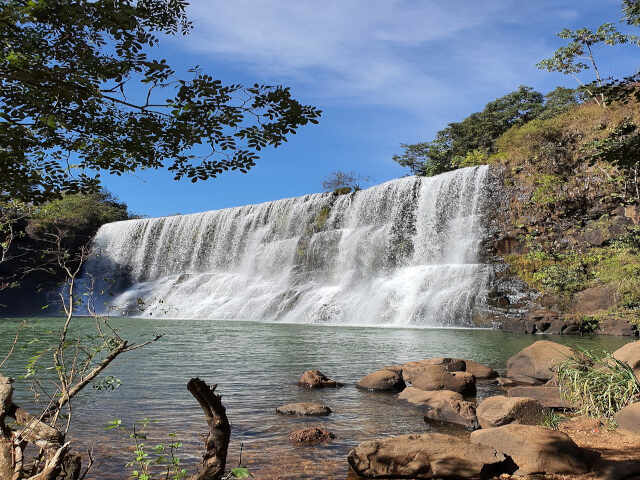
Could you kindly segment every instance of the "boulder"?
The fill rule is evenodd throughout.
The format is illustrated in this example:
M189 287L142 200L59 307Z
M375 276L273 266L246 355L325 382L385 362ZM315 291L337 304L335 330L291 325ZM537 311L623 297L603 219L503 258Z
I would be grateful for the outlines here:
M309 402L304 402L300 403L287 404L277 408L276 411L278 414L287 415L312 416L317 416L328 415L331 413L331 409L325 405Z
M455 371L464 371L466 367L464 360L440 357L435 358L405 363L402 367L402 372L405 382L412 383L414 378L421 374L426 369L435 365L439 366L450 372Z
M328 431L318 427L310 427L294 431L289 434L289 440L294 443L311 444L323 442L336 438L334 434Z
M559 388L552 386L533 386L531 387L526 386L514 387L508 390L508 397L525 397L537 400L543 407L550 408L572 408L572 405L567 402L561 397Z
M430 391L424 391L414 387L406 387L397 397L414 404L426 407L425 420L433 420L443 422L458 424L472 430L478 428L478 424L475 405L471 402L465 401L461 394L451 391L446 390Z
M517 381L525 381L529 379L545 382L552 377L556 366L568 357L572 355L572 351L569 347L550 341L543 340L536 342L522 350L514 356L510 357L507 363L507 377L511 378Z
M640 341L634 341L626 344L617 350L613 353L613 357L619 361L623 362L630 366L633 370L636 377L640 380Z
M492 396L487 398L479 404L476 410L477 417L479 424L482 428L491 428L513 423L515 424L538 425L542 419L543 409L541 403L534 399L521 397Z
M615 420L619 427L625 430L638 434L640 434L640 403L634 403L625 407L616 413Z
M348 453L348 462L355 473L366 478L407 478L418 479L445 478L476 478L482 476L498 475L502 473L511 473L514 469L513 463L496 449L472 444L462 439L449 435L434 433L406 435L363 442Z
M489 367L474 361L469 360L465 360L465 371L472 374L476 379L492 379L497 377L498 375L496 371Z
M301 386L307 388L336 388L344 385L331 379L318 370L306 370L302 375L298 383Z
M449 372L439 365L427 365L412 381L412 386L426 391L435 390L449 390L460 393L472 395L476 393L475 377L471 374L464 372Z
M573 298L572 309L575 313L587 314L608 309L616 305L616 290L612 287L607 285L605 286L598 286L589 288L576 293Z
M374 391L397 391L402 390L405 386L401 372L399 372L386 369L382 369L372 373L362 378L357 384L358 387L364 389Z
M566 433L537 426L510 424L499 427L479 430L472 433L470 438L471 442L485 447L490 447L509 456L518 467L515 475L544 474L559 474L563 473L580 474L588 472L593 459L592 454L577 446Z

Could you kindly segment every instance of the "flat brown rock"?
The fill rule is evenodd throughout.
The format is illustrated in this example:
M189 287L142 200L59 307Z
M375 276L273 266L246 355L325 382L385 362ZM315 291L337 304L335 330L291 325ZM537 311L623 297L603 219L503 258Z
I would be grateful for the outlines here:
M331 379L318 370L308 370L304 372L299 380L298 384L306 388L336 388L344 385Z
M287 404L277 408L276 411L278 414L287 415L312 416L317 416L328 415L331 413L331 409L325 405L309 402L297 403Z
M543 406L549 408L572 408L572 406L561 397L559 388L551 386L535 386L531 387L525 386L510 388L507 393L509 397L525 397L535 399Z
M589 472L593 459L587 451L577 446L566 433L538 426L509 424L501 427L478 430L472 433L470 439L472 443L492 448L511 457L518 467L515 475L544 474L560 474L564 473L579 474Z
M491 428L513 423L517 424L538 425L541 421L543 412L542 405L536 400L531 398L517 397L512 398L504 396L494 396L487 398L478 405L476 412L479 424L483 428Z
M348 453L348 461L355 473L366 478L407 478L418 479L445 478L477 478L483 475L513 472L513 465L506 457L494 448L471 444L465 440L448 435L433 433L416 435L406 435L363 442Z
M417 375L412 380L412 386L426 391L435 390L449 390L464 394L475 394L476 390L475 382L475 378L472 374L465 372L450 372L446 370L441 366L437 365L428 365Z
M307 444L313 444L328 441L335 438L334 434L328 431L318 427L310 427L290 432L288 439L294 443Z
M469 360L465 360L465 371L472 374L477 379L492 379L498 376L497 372L491 368L487 366L474 361Z
M552 378L557 365L572 355L572 351L569 347L550 341L543 340L535 342L507 360L507 377L522 381L528 378L541 382L545 382Z
M402 372L405 382L412 383L414 378L421 374L426 368L433 366L440 366L445 370L450 372L455 371L465 371L466 366L463 360L444 357L433 358L417 361L408 362L402 365Z
M619 427L636 434L640 434L640 403L634 403L625 407L616 413L615 420Z
M357 384L358 387L364 389L374 391L398 391L404 389L405 385L401 372L399 372L387 369L383 369L372 373L362 378Z
M420 405L426 407L425 420L433 420L437 421L457 424L469 429L475 429L479 427L476 415L476 409L474 403L465 401L461 394L451 391L446 390L432 391L425 391L412 387L408 387L398 395L399 399L405 400L413 404Z

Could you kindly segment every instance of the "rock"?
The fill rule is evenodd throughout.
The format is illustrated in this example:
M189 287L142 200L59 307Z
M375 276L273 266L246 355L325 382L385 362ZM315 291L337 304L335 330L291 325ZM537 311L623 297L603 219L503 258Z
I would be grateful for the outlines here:
M513 423L515 424L538 425L542 419L543 409L541 403L532 398L497 396L487 398L479 404L476 410L477 418L479 423L482 428L491 428Z
M391 365L389 366L385 366L381 369L385 370L389 370L397 373L402 374L403 366L401 365Z
M605 335L622 336L638 336L638 326L634 323L625 318L613 316L600 319L597 330L599 334Z
M306 388L326 388L324 387L333 388L342 387L342 384L331 379L318 370L306 370L302 375L299 380L298 384Z
M625 407L616 413L615 417L615 421L618 425L621 428L640 435L640 403L634 403Z
M524 386L519 387L514 387L508 390L509 397L524 397L537 400L543 407L552 408L571 408L572 406L563 399L561 397L559 388L551 386L534 386L530 387Z
M534 379L543 382L545 382L553 376L554 369L557 365L568 357L572 355L572 351L569 347L550 341L542 340L534 343L510 358L507 363L507 377L514 379L518 381L529 379Z
M397 391L402 390L405 386L402 375L401 373L391 370L383 369L372 373L362 378L357 385L360 388L375 391Z
M576 293L573 298L572 309L575 313L586 314L609 309L610 308L616 305L616 293L614 288L610 286L596 286Z
M456 371L464 371L466 367L464 360L440 357L439 357L425 360L404 363L402 371L403 377L405 382L412 383L414 378L422 373L427 368L435 365L440 366L449 372Z
M492 379L497 377L498 375L496 371L489 367L474 361L469 360L465 360L466 369L464 370L468 373L470 373L477 379Z
M511 457L519 468L514 474L519 475L525 475L537 473L545 473L549 474L562 473L581 474L590 471L592 454L577 446L566 433L537 426L510 424L500 427L478 430L472 433L470 439L472 443L493 448Z
M278 414L287 415L312 416L317 416L328 415L331 413L331 409L325 405L309 402L304 402L300 403L287 404L277 408L276 411Z
M471 374L464 372L449 372L439 365L428 365L412 380L412 386L426 391L435 390L449 390L464 394L475 394L476 390L475 381L475 377Z
M505 377L498 377L497 380L498 384L502 387L505 388L517 386L518 384L516 381Z
M303 443L310 444L323 442L336 438L333 433L318 427L310 427L294 431L289 434L289 440L295 443Z
M636 377L640 380L640 341L636 341L628 343L617 350L613 353L613 357L619 361L623 362L630 366L633 370Z
M425 420L433 420L443 422L458 424L472 430L478 428L478 424L475 405L471 402L465 401L461 394L451 391L446 390L430 391L424 391L414 387L406 387L397 397L414 404L426 407Z
M472 444L464 440L448 435L433 433L406 435L363 442L348 453L348 462L355 473L366 478L409 478L413 479L450 478L474 478L512 472L514 468L513 463L496 449Z

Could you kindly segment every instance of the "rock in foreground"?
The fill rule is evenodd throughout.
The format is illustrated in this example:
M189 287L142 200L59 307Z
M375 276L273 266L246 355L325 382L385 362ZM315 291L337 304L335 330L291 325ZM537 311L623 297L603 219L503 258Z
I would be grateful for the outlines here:
M304 402L298 403L287 404L277 408L276 411L278 414L287 415L312 416L317 416L328 415L332 412L330 408L321 404L309 402Z
M617 350L613 353L613 357L619 361L624 362L632 368L636 377L640 381L640 341L634 341L626 344Z
M572 350L568 347L554 342L543 340L534 343L510 358L507 363L507 377L511 378L515 380L525 382L532 379L541 382L546 382L552 378L557 365L572 355Z
M373 391L401 391L405 386L401 372L386 369L382 369L372 373L362 378L357 385L360 388Z
M416 435L407 435L364 442L349 452L348 459L350 466L358 475L368 478L411 478L416 479L447 478L475 478L513 472L515 468L512 462L494 448L471 444L461 439L448 435L433 433Z
M465 401L462 395L458 393L446 390L432 391L425 391L412 387L408 387L398 395L399 399L405 400L413 404L420 405L426 407L425 419L457 424L469 429L477 429L479 425L476 416L476 410L475 405L471 402Z
M463 372L450 372L441 366L437 365L428 365L412 381L412 386L419 389L427 391L436 390L448 390L467 395L472 395L476 393L475 377L469 373Z
M543 406L549 408L571 408L571 405L562 398L558 387L548 386L537 386L529 387L521 386L509 389L508 392L509 397L523 397L532 398L538 401Z
M541 404L536 399L519 397L511 398L504 396L493 396L486 399L480 403L476 410L478 421L482 428L492 428L514 423L515 424L538 425L542 417L543 410Z
M306 370L302 375L298 383L301 386L307 388L336 388L344 385L331 379L318 370Z
M490 447L511 457L518 467L515 475L525 475L538 473L557 474L564 473L581 474L589 471L593 460L592 455L575 444L567 434L538 426L509 424L501 427L477 430L471 434L471 442L486 447Z
M327 441L335 438L334 434L328 431L318 427L310 427L291 432L288 437L291 442L302 444L313 444Z
M619 427L625 430L638 434L640 434L640 403L633 403L623 408L615 414L615 421Z

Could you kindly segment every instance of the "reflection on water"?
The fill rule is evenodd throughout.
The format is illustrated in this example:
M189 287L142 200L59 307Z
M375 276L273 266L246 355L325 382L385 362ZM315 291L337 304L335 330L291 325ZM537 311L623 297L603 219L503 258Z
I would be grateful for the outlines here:
M73 404L74 418L73 438L79 452L93 444L99 461L88 479L126 478L124 464L130 459L129 440L120 434L103 429L109 420L120 417L125 425L144 418L151 418L149 445L154 445L166 432L175 432L183 440L186 462L191 465L198 461L206 424L198 405L185 389L190 377L199 377L210 383L217 383L232 426L232 443L229 460L231 466L235 465L243 443L243 461L259 479L345 479L347 475L346 454L353 445L375 437L428 431L442 427L425 424L420 408L397 401L393 395L364 392L355 388L355 384L362 376L382 366L437 356L448 356L473 359L503 371L508 357L541 337L509 334L497 331L448 329L393 329L291 325L201 320L190 321L133 319L113 319L125 338L141 339L159 331L166 335L163 339L147 348L131 352L117 360L107 372L122 379L122 386L114 392L99 392L89 389ZM21 338L21 346L2 373L16 377L22 373L28 356L39 348L37 344L26 345L35 336L52 337L48 332L60 324L56 318L31 319ZM275 408L287 402L318 401L330 406L334 413L326 418L292 418L275 415ZM338 438L326 445L298 447L290 444L287 437L291 430L317 424L335 433ZM343 388L308 391L297 387L296 382L302 371L316 367L329 376L347 385ZM615 337L545 337L561 343L615 349L629 340ZM0 357L6 352L21 319L1 319L0 324ZM15 400L26 405L31 400L19 380ZM496 391L493 385L484 385L478 390L481 397ZM89 320L80 320L80 329L91 328ZM454 430L455 434L466 435L464 431Z

